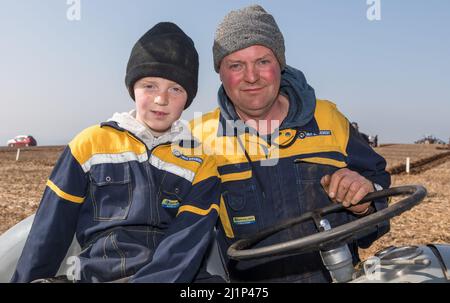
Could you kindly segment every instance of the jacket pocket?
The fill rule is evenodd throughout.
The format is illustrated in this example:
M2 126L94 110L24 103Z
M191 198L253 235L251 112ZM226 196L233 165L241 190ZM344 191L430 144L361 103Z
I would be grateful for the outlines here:
M322 177L326 175L331 175L340 168L329 165L301 162L296 162L295 164L296 172L298 197L300 205L301 212L304 213L330 204L331 202L320 182Z
M299 196L299 202L301 213L309 212L324 207L331 205L333 202L328 196L320 181L323 176L327 175L331 175L341 168L330 165L302 162L295 162L298 185L297 189ZM333 213L325 216L329 221L332 227L335 227L341 225L345 222L346 215L338 213ZM312 234L318 232L312 221L308 221L302 224L302 228L305 235Z
M229 222L233 230L235 237L239 238L243 238L258 231L261 225L260 206L256 188L256 187L251 178L249 179L239 180L233 181L229 181L222 183L222 194L228 214Z
M132 198L132 188L129 163L122 163L116 164L108 163L93 166L90 173L91 183L90 192L94 210L94 220L99 221L123 220L127 218L131 204Z

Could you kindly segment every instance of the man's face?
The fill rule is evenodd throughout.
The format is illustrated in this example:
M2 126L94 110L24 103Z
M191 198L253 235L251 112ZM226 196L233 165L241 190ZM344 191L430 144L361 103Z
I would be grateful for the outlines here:
M278 96L281 78L281 71L279 63L271 49L260 45L256 45L234 52L223 58L221 63L219 72L222 83L228 96L234 104L236 111L240 114L242 118L251 118L256 119L265 115L271 108Z
M179 119L181 115L187 100L187 93L184 88L175 82L163 78L153 77L146 77L137 81L134 86L135 99L136 103L136 119L140 122L147 125L152 131L154 135L158 136L169 130L174 122Z

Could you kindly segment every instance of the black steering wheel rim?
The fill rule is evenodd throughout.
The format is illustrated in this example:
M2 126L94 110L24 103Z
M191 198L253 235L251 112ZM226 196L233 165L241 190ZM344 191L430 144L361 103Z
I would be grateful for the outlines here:
M344 242L347 243L369 232L372 227L384 221L392 218L410 209L422 201L425 197L427 193L426 189L420 185L404 185L370 193L363 198L358 204L374 200L393 196L404 195L409 196L386 208L369 215L331 229L304 237L263 247L253 248L247 248L262 241L271 235L287 228L305 221L314 217L320 216L331 213L342 211L345 207L341 204L333 204L302 215L298 217L286 220L277 225L262 231L250 238L238 240L230 246L227 252L229 258L236 260L244 260L261 258L271 256L277 256L290 254L294 253L298 254L317 250Z

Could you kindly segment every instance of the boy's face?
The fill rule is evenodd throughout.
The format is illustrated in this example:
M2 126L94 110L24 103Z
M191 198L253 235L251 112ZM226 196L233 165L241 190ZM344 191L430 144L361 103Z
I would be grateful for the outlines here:
M187 93L183 87L175 82L163 78L155 77L145 77L137 81L134 86L134 90L136 106L136 118L139 122L144 123L149 127L154 135L158 136L170 129L172 124L180 118L187 100Z

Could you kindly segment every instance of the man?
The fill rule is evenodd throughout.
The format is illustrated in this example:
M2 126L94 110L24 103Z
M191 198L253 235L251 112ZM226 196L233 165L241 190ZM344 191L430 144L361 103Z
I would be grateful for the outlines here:
M193 132L215 151L221 185L220 222L218 230L218 240L230 281L329 282L331 277L323 265L318 252L284 257L268 257L263 259L243 261L234 261L227 258L226 252L229 246L239 239L249 237L284 220L330 204L330 200L344 205L348 211L327 216L331 225L336 226L369 214L386 207L387 203L385 199L356 205L366 194L382 187L387 188L390 184L390 177L385 170L386 162L365 143L331 101L316 100L313 88L308 85L304 76L300 71L286 65L283 36L272 16L259 6L250 6L228 14L217 28L213 49L215 69L219 74L222 82L218 95L220 108L192 122ZM317 232L312 222L308 222L271 236L256 246L264 246L291 240ZM350 244L354 262L358 261L357 246L367 247L377 238L388 231L389 226L387 221L383 226L379 226L368 236Z

